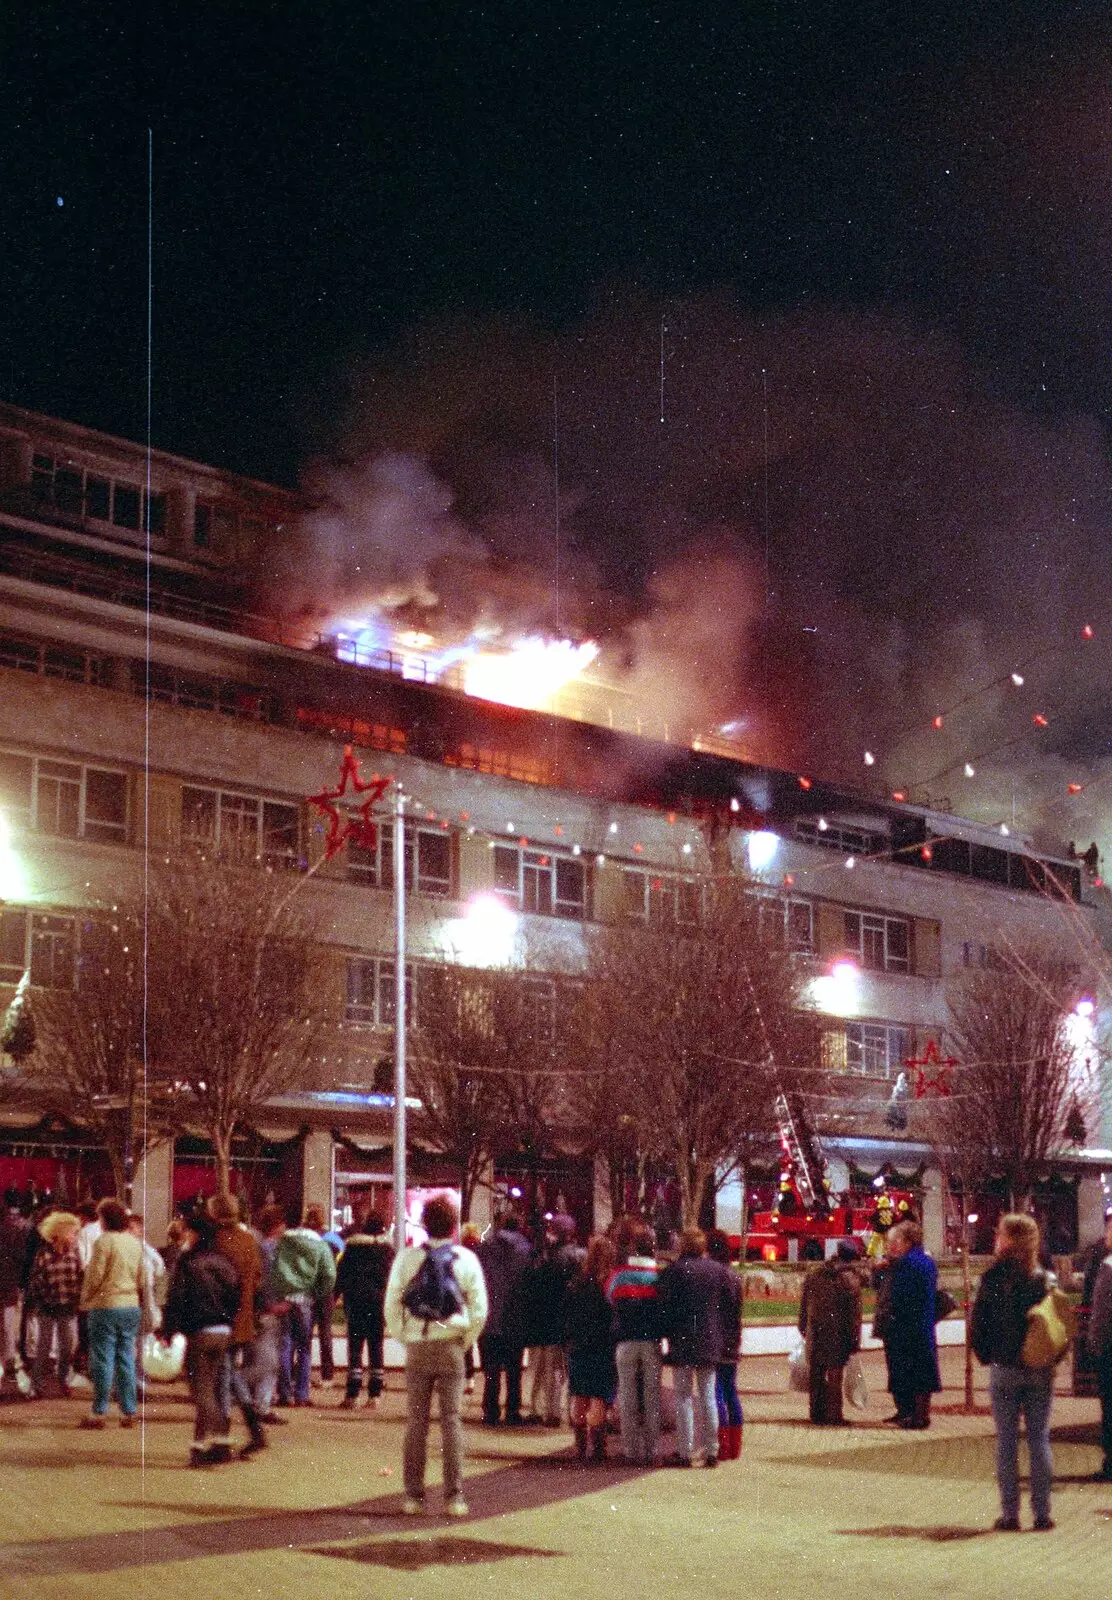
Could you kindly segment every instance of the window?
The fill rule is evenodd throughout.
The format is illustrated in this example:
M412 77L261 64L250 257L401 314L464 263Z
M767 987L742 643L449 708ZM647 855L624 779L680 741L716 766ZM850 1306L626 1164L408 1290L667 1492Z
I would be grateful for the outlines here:
M240 857L260 857L267 866L298 866L300 859L300 811L295 805L224 790L184 786L182 792L182 842L188 846L218 848Z
M797 818L795 826L796 837L806 842L857 856L888 853L889 841L881 834L873 832L865 828L836 822L828 822L825 818Z
M904 1026L878 1022L851 1022L846 1024L846 1070L868 1077L895 1078L912 1052L912 1031Z
M30 969L32 984L41 987L70 989L73 985L75 950L75 935L73 918L28 912L21 910L5 910L0 913L0 982L17 984L26 969Z
M844 936L847 949L868 970L906 973L910 971L910 923L905 919L888 917L877 914L846 911L844 915Z
M634 869L623 869L623 884L626 916L656 924L696 925L702 918L703 886L692 880Z
M154 535L164 534L166 521L166 495L160 492L147 495L139 485L125 481L117 482L89 471L82 465L36 452L32 458L31 488L34 499L68 515L111 523L118 527L136 531L146 525ZM142 518L146 506L146 523Z
M803 899L761 897L758 912L761 941L780 946L796 953L809 953L814 951L814 918L812 903Z
M109 683L111 668L110 659L80 648L52 645L0 632L0 666L31 674L102 685Z
M451 898L453 893L453 855L451 833L445 830L425 828L407 824L405 830L405 874L407 891L440 898ZM394 884L393 853L394 827L390 821L378 825L376 847L372 850L350 844L347 853L347 875L349 880L385 889L392 889Z
M261 690L215 678L204 678L183 675L157 663L150 663L149 671L144 662L137 661L132 664L131 685L133 693L149 696L151 700L192 709L200 709L252 720L266 720L271 706L266 693Z
M66 761L31 757L0 751L0 804L11 823L33 828L52 837L80 838L109 843L125 843L127 835L127 776L122 772Z
M227 554L233 551L238 515L232 506L212 503L196 502L194 513L193 540L195 548L210 550L218 554Z
M543 915L551 915L571 920L582 920L588 916L588 880L585 866L578 859L558 856L517 845L496 844L494 848L494 878L496 891L523 911Z
M346 1022L381 1027L393 1027L396 1013L395 965L390 957L349 957L347 964L347 999L345 1018ZM406 963L407 1010L409 1023L416 1020L419 992L415 964Z

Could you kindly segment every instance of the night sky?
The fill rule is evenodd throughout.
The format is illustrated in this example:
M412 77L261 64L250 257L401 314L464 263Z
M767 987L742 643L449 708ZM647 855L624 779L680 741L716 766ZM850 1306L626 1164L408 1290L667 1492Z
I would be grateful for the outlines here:
M371 501L382 454L441 488L452 515L430 543L434 565L470 546L536 616L552 559L546 544L557 389L568 625L613 629L634 674L647 629L674 658L714 571L730 604L693 653L729 680L710 711L747 715L763 754L857 771L863 746L877 744L889 781L926 780L946 762L1019 740L978 775L977 796L953 801L995 815L1008 798L1035 819L1075 772L1098 770L1111 730L1104 710L1112 657L1092 609L1109 591L1112 244L1112 12L1099 3L800 3L296 5L260 8L208 2L203 7L23 5L0 22L0 231L6 302L0 325L0 395L136 439L146 435L148 128L153 132L153 436L155 444L277 481L325 484L340 455L363 471ZM1049 652L1021 707L990 691L934 749L916 727L1038 649ZM1096 790L1061 829L1106 828ZM1053 727L1037 750L1018 736L1045 705ZM1083 620L1099 626L1088 658L1071 648ZM661 323L664 327L665 423L659 423ZM374 510L352 516L375 544Z

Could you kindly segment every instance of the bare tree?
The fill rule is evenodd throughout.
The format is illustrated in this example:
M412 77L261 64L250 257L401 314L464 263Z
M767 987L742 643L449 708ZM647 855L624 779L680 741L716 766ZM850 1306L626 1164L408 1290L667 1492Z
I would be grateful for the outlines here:
M475 1194L488 1167L497 1136L501 1110L495 1077L489 1070L493 1055L490 992L495 976L443 962L420 969L420 995L411 1048L409 1086L422 1103L422 1130L431 1143L455 1168L460 1189L462 1219L467 1220Z
M743 879L722 877L708 884L701 920L687 927L672 921L627 924L601 930L591 944L585 998L603 1083L609 1085L616 1116L634 1122L637 1148L667 1160L677 1175L685 1224L696 1221L705 1190L741 1160L754 1141L774 1137L776 1094L794 1086L801 1071L819 1066L817 1019L802 1007L801 975L781 943L770 936L773 919L762 918L759 900Z
M186 1094L189 1113L213 1144L220 1187L229 1185L233 1137L256 1118L268 1098L281 1089L301 1087L325 1017L322 953L297 898L298 879L257 866L237 867L194 856L166 863L151 875L148 902L148 1028L150 1052L164 1080Z
M111 1163L117 1196L128 1201L134 1168L146 1152L171 1134L175 1122L172 1096L153 1093L144 1037L144 924L142 906L130 905L85 921L73 990L43 989L36 994L37 1047L27 1067L28 1082L51 1107L85 1124L104 1146Z
M1011 1207L1029 1205L1036 1182L1072 1143L1071 1135L1096 1103L1098 1088L1097 1061L1080 1056L1071 1025L1081 988L1077 968L1038 955L1015 952L1004 956L999 968L974 972L950 998L949 1041L958 1063L953 1072L951 1095L938 1101L932 1110L934 1140L968 1179L982 1182L993 1176L1003 1180Z

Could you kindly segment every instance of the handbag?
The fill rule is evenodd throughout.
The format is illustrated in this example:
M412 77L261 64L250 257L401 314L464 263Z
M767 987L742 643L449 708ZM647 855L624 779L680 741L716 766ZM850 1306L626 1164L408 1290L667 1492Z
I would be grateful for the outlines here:
M181 1376L184 1366L187 1340L182 1333L175 1334L169 1341L162 1341L151 1331L143 1336L140 1355L143 1372L148 1379L158 1382L172 1382Z
M934 1319L936 1323L946 1318L956 1309L958 1302L954 1295L944 1288L940 1287L936 1289Z
M856 1410L865 1410L868 1402L868 1389L860 1353L853 1352L845 1364L843 1372L843 1399Z
M1027 1311L1027 1331L1020 1354L1021 1365L1037 1370L1051 1367L1064 1357L1076 1335L1077 1324L1076 1315L1068 1298L1062 1290L1052 1287L1043 1298Z

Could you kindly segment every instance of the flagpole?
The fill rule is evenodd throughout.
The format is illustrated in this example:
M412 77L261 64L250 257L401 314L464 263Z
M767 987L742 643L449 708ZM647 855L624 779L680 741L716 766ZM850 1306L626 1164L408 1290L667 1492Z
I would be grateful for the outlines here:
M397 779L394 794L393 831L395 1015L394 1022L394 1144L393 1153L394 1243L398 1251L405 1247L407 1174L406 1125L406 1040L407 1002L406 979L406 896L404 818L405 796Z

